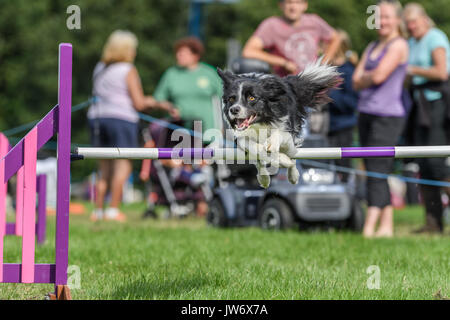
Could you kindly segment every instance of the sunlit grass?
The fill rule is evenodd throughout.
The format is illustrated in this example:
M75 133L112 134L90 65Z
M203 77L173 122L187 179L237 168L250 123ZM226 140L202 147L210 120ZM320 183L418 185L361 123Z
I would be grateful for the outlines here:
M127 223L103 222L91 223L88 215L71 215L70 232L69 265L79 266L81 273L81 289L72 289L72 298L77 299L433 299L440 289L442 296L450 296L450 274L449 235L440 236L412 235L410 231L419 226L423 220L423 212L419 206L396 211L396 237L392 239L364 239L361 235L348 232L301 232L294 230L286 232L267 232L254 228L221 230L208 227L203 219L195 218L167 220L142 220L141 215L145 208L144 204L128 205L124 209L129 218ZM0 284L0 299L43 299L45 294L53 290L53 285ZM49 233L46 244L37 248L37 262L42 263L54 262L54 217L49 217ZM5 262L20 262L20 238L6 237ZM372 275L367 273L368 266L377 265L380 271L380 289L368 289L367 282Z

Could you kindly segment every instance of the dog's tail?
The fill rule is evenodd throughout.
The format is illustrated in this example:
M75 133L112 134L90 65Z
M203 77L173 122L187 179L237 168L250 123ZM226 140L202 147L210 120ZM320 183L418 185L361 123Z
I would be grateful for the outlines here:
M299 105L305 107L317 108L331 101L328 95L329 90L337 87L342 83L343 79L341 78L336 66L327 65L322 63L322 57L314 63L307 65L303 72L296 76L289 76L285 78L291 88L295 94Z

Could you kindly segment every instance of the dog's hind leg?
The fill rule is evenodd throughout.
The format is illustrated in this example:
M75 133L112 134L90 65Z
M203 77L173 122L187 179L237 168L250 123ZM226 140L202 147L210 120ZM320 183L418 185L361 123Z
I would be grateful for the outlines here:
M298 183L300 174L299 173L298 169L297 169L296 165L293 166L288 168L288 179L290 183L295 185L296 184Z
M262 144L257 143L257 142L252 140L248 141L248 139L242 138L238 138L237 143L238 147L243 150L248 152L250 162L256 160L256 167L258 172L257 175L257 179L262 188L268 188L270 184L270 173L267 168L265 164L270 164L270 160L265 149Z
M287 168L287 173L289 182L292 184L297 184L300 176L299 172L296 166L296 161L287 156L284 152L279 154L280 164L281 166Z
M239 148L243 150L248 152L249 158L249 160L254 161L260 161L268 163L270 163L270 158L268 155L266 150L263 145L253 140L245 139L247 138L243 137L237 139L237 144Z
M289 168L295 166L296 163L295 160L293 160L288 156L284 153L280 152L278 157L279 161L280 167L287 168Z
M299 172L296 166L296 160L291 158L294 158L297 152L297 149L291 135L284 137L287 138L283 140L282 149L283 152L280 156L280 162L283 166L289 168L287 173L289 182L292 184L297 184L300 176Z
M279 130L275 130L267 140L264 146L265 148L270 154L272 160L271 164L275 166L280 167L288 168L288 179L291 184L297 184L299 179L299 173L296 167L296 160L291 159L291 156L295 156L297 150L293 141L291 133L283 132Z
M291 160L287 157L282 157L283 153L280 152L280 149L283 142L283 137L281 131L273 129L270 132L270 136L266 140L264 144L264 148L268 153L270 159L270 163L272 167L277 169L280 167L287 167L291 166Z
M265 188L266 189L269 187L271 179L270 174L265 165L258 161L256 164L257 171L258 171L257 175L257 179L261 187Z

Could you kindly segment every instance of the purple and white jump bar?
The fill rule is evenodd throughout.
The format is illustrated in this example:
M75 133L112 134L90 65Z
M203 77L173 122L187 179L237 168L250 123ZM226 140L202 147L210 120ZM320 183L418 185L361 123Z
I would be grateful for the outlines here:
M188 158L193 159L225 160L229 161L246 159L246 155L242 150L230 148L182 148L173 149L167 148L76 148L75 155L84 159L184 159ZM407 146L403 147L360 147L338 148L299 148L293 159L333 159L356 158L425 158L450 157L450 146Z

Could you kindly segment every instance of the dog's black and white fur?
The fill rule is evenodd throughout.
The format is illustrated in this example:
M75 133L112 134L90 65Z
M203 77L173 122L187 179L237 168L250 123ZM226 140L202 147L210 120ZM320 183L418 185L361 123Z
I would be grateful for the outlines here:
M275 157L278 166L288 168L288 179L293 184L298 183L299 175L295 160L291 159L296 153L302 142L301 131L307 115L306 107L314 108L329 102L328 91L338 86L342 80L335 66L321 64L321 60L306 67L304 71L297 76L289 76L282 78L274 75L258 74L244 74L236 75L228 71L216 70L223 81L223 112L231 127L239 147L258 159L256 166L258 170L257 178L262 187L267 188L270 184L270 175L265 165L272 164ZM258 132L262 129L268 130L267 137L263 142Z

